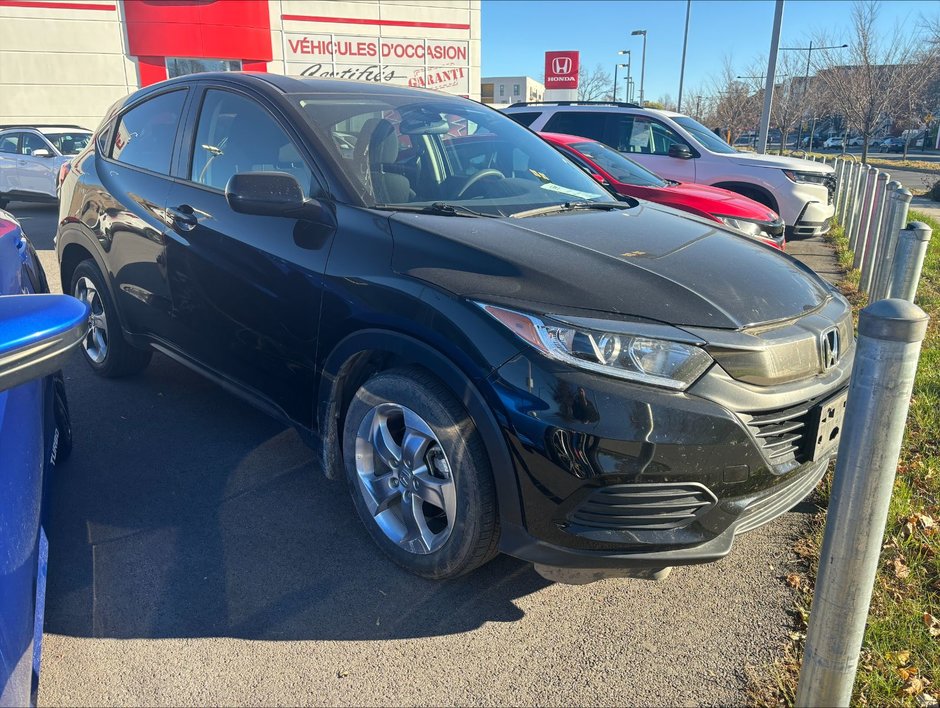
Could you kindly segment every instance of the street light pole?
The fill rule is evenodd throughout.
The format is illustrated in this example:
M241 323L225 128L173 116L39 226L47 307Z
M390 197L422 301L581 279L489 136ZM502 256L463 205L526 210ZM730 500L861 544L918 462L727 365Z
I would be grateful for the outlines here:
M618 67L627 67L627 74L628 80L630 73L630 62L631 58L630 54L630 50L619 50L618 55L627 55L627 63L623 63L615 64L614 87L614 94L613 99L616 103L617 95L617 83ZM628 96L626 100L630 100Z
M691 6L691 0L687 0L687 6L682 56L681 64L678 96L677 103L677 112L681 113L682 107L682 98L683 92L684 74L686 59L689 25Z
M643 29L644 30L636 30L631 33L633 35L642 35L643 39L643 44L641 66L641 77L639 99L641 108L644 104L645 63L645 56L647 40L647 30Z

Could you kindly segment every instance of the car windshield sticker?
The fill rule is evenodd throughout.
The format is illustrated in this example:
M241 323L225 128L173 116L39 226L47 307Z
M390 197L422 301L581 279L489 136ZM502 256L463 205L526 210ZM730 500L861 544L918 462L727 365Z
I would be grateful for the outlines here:
M552 183L541 184L541 188L586 200L598 199L601 195L580 191L568 188Z

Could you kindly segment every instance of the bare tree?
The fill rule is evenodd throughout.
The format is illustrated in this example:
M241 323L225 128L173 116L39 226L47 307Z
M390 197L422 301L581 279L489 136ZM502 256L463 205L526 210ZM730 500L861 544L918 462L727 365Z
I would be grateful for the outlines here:
M754 91L753 86L746 81L737 79L729 56L724 59L722 73L712 81L711 93L714 97L714 105L710 118L715 127L721 131L721 136L732 145L742 133L756 125L759 119L761 94Z
M898 26L889 34L878 24L879 6L878 2L857 0L852 9L852 37L846 50L821 50L813 55L818 79L826 87L836 107L846 117L847 123L861 135L863 142L862 161L867 161L869 143L874 133L896 106L903 105L908 93L919 93L931 78L930 71L936 60L938 44L912 37L909 26L902 31ZM820 45L836 44L822 35Z
M781 81L775 85L771 110L771 124L780 131L781 141L779 153L783 154L788 137L802 120L805 112L812 104L811 87L800 70L798 58L792 53L783 52L778 58L778 75Z
M613 80L610 73L604 70L603 65L598 64L592 72L588 71L586 67L582 65L579 70L579 76L578 99L582 101L600 101L611 100L613 95Z

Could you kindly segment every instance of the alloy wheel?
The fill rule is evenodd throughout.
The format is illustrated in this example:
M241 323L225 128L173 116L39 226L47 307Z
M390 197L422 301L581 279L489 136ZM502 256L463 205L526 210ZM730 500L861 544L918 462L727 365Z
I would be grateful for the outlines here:
M426 421L409 408L393 403L382 403L372 408L361 421L356 438L356 468L359 490L376 524L390 540L406 551L420 555L432 553L440 548L451 535L456 517L456 486L450 465L439 441Z
M94 283L88 278L83 276L76 282L74 296L88 305L91 311L89 318L89 329L82 343L85 352L89 359L96 364L101 364L107 356L108 348L108 337L107 320L102 299Z

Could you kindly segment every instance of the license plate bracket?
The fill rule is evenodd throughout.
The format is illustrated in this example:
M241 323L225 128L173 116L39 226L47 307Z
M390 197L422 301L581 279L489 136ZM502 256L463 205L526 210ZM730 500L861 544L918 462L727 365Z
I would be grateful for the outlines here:
M842 429L846 409L847 395L848 391L846 390L815 406L813 413L811 430L815 431L813 436L809 441L809 460L817 461L827 456L838 444Z

